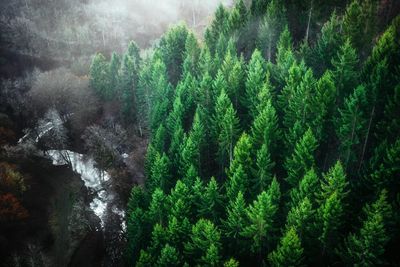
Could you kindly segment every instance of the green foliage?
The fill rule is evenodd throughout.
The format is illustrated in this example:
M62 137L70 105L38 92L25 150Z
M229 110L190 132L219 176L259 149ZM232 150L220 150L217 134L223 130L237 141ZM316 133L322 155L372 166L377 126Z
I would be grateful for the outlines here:
M357 233L352 233L345 239L345 247L341 254L343 259L348 265L359 266L375 266L383 264L385 262L383 256L387 242L389 241L389 236L387 227L385 227L385 223L391 214L391 208L386 199L386 193L384 190L372 205L366 205L365 211L366 215L361 227Z
M126 125L139 130L139 134L149 140L145 164L146 176L145 185L133 188L127 206L127 264L141 266L304 266L328 266L339 265L364 266L389 265L397 261L394 251L398 244L400 184L397 180L400 166L399 115L400 17L393 19L386 31L383 27L391 15L386 2L379 3L380 19L376 2L371 0L353 1L346 7L343 1L300 1L236 0L231 10L220 4L210 25L204 32L204 44L182 24L168 31L142 61L138 47L133 42L123 56L113 54L109 62L100 53L94 57L90 71L90 85L103 102L118 103Z
M301 245L301 242L294 228L289 228L285 234L282 238L276 250L269 254L269 261L272 266L303 266L303 249Z
M210 221L205 219L200 219L192 228L190 239L185 245L185 253L190 256L191 261L198 264L217 263L219 258L218 253L221 248L220 237L220 232L218 228Z
M268 61L272 61L273 57L276 52L276 46L280 35L286 23L285 9L281 1L273 0L268 3L265 15L263 19L263 22L259 30L259 46Z
M251 205L247 209L246 214L247 212L248 221L244 228L242 232L242 236L248 238L252 241L251 250L257 255L261 254L266 249L267 243L271 242L272 238L271 233L273 229L273 224L276 218L275 217L278 210L278 207L274 200L272 192L268 192L263 191Z
M343 109L339 110L340 115L336 122L336 132L340 142L339 151L345 167L347 168L356 162L360 153L360 143L362 142L366 129L367 120L363 110L366 104L366 94L364 86L358 86L351 95L347 98L345 100Z
M288 175L286 180L290 185L292 187L296 187L301 179L311 168L315 167L315 162L314 153L317 147L317 141L313 135L311 129L308 129L300 140L296 144L293 154L287 159L284 165Z
M245 94L242 99L243 105L248 109L249 117L254 118L257 114L257 108L258 104L257 97L262 88L266 73L265 72L265 61L262 56L260 50L255 50L252 55L247 69L246 75L245 90Z

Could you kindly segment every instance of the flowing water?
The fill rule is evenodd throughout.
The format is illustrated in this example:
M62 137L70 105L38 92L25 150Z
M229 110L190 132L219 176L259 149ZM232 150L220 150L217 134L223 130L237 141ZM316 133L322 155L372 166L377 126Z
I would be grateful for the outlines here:
M70 165L73 171L79 174L85 185L93 195L93 199L89 206L100 219L102 228L104 228L106 220L106 216L109 216L108 212L111 212L120 217L122 222L121 225L121 230L125 231L124 211L115 206L114 201L114 194L109 190L110 180L110 175L105 171L96 168L94 160L88 156L69 150L48 150L46 153L53 163L53 165Z

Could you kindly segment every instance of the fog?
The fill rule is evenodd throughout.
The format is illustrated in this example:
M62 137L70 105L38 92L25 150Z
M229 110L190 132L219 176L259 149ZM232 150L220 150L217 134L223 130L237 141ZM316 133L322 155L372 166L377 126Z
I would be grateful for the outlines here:
M130 40L135 40L142 49L150 46L172 25L183 21L200 36L211 18L216 6L221 3L229 7L234 0L157 0L153 1L145 0L21 0L1 0L0 22L1 30L1 37L4 41L2 45L6 45L6 49L33 56L61 59L75 58L101 51L108 53L112 51L123 51Z

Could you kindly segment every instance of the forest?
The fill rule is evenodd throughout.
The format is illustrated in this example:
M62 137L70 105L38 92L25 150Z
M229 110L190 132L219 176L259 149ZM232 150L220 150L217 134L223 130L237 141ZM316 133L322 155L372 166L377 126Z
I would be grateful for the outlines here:
M0 252L6 266L393 266L400 266L400 228L400 3L393 0L303 0L236 0L231 2L198 4L173 1L174 21L156 25L149 14L148 32L130 32L133 26L110 34L107 24L99 24L97 35L73 35L74 44L49 43L43 48L40 42L22 34L29 42L23 50L14 39L16 30L3 15L0 19L8 25L1 41L8 40L6 51L13 51L12 56L0 57L5 67L0 89ZM11 59L17 51L33 64L19 79L14 77L21 67ZM82 19L86 31L94 20ZM63 32L49 27L48 36ZM214 10L208 15L207 10L212 4ZM27 233L30 224L35 234ZM80 13L71 8L73 17ZM17 69L11 72L7 64Z

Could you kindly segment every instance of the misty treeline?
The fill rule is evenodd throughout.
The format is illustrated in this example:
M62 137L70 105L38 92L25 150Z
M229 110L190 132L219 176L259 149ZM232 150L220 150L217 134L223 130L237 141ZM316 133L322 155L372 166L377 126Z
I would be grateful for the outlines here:
M126 48L130 40L134 39L142 47L147 47L156 41L161 34L165 32L169 24L182 20L186 21L196 31L201 32L208 22L210 16L217 5L217 1L209 0L162 0L155 1L133 0L115 0L111 1L103 0L59 0L55 1L35 0L1 1L0 18L2 47L26 55L37 57L54 59L68 62L79 61L86 62L88 57L97 51L121 51ZM228 4L232 1L222 1Z
M352 2L345 6L343 1L310 1L307 6L301 1L254 0L248 5L239 0L231 10L219 5L202 41L183 25L174 26L163 36L151 55L141 59L137 46L132 42L124 55L113 54L110 60L100 54L96 55L90 68L90 85L104 101L120 101L120 111L125 121L135 123L142 134L150 133L145 166L147 177L145 184L133 187L127 209L127 238L126 259L129 265L144 266L279 266L328 265L369 266L398 264L399 229L400 105L399 61L400 17L377 19L390 2L368 0Z

